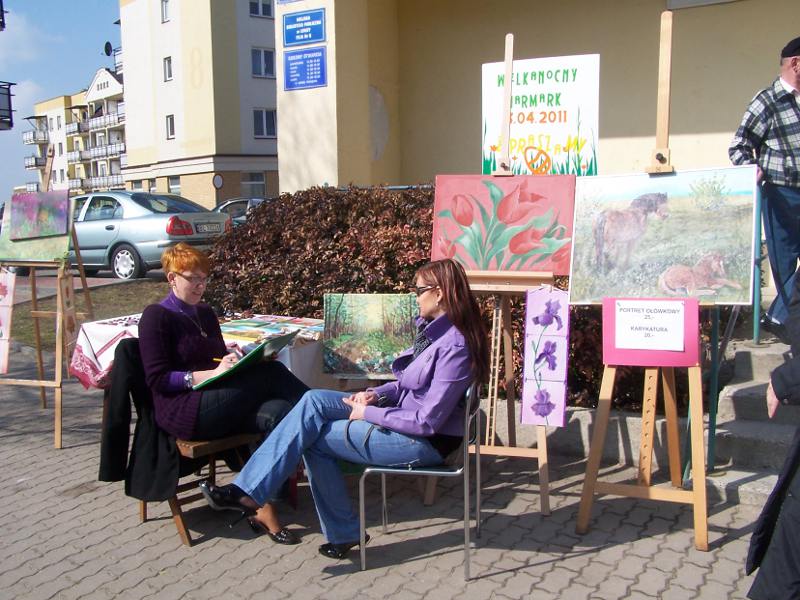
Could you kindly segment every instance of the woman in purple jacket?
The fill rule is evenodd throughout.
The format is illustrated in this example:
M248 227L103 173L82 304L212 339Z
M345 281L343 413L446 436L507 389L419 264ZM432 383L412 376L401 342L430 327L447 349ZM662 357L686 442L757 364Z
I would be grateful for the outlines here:
M180 439L215 439L238 433L268 433L309 388L277 361L266 361L216 382L200 391L192 390L194 386L231 368L238 361L237 356L226 349L217 318L212 309L201 301L206 285L209 261L204 253L183 242L163 252L162 266L171 290L164 300L145 308L138 327L140 351L147 385L152 390L156 422L161 429Z
M389 466L429 466L441 464L449 453L460 445L463 434L463 407L460 401L473 379L482 382L488 379L489 354L485 329L478 305L471 293L463 268L457 262L447 259L426 264L417 272L415 289L419 310L419 331L413 347L399 356L392 365L397 381L351 395L332 390L312 390L306 393L254 454L232 484L219 487L201 483L201 488L210 505L217 510L233 510L250 515L250 522L273 532L279 526L276 513L268 501L286 478L295 470L300 458L304 460L323 533L328 542L319 547L320 554L332 558L343 558L358 542L359 526L337 461Z

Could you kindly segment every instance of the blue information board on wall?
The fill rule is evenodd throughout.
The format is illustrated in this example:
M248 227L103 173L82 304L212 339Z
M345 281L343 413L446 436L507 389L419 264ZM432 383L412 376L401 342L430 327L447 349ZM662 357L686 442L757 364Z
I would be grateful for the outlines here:
M326 41L325 8L285 14L283 17L283 28L284 46L288 47L300 45L317 43Z
M327 86L327 80L326 47L322 47L306 48L284 52L284 90L289 91Z

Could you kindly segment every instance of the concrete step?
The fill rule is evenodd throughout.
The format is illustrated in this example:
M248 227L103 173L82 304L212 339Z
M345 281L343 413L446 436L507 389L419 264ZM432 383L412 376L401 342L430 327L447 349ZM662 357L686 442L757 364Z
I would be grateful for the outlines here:
M734 382L742 383L747 381L758 382L768 382L771 371L785 362L791 357L789 346L776 341L762 344L754 346L748 342L734 342L734 369L735 375Z
M707 474L706 480L708 505L712 506L722 502L760 507L764 505L769 495L777 482L778 474L777 470L753 471L719 468ZM691 489L692 485L691 479L684 482L684 489Z
M794 425L800 424L800 406L792 405L782 405L778 410L775 416L770 420L767 413L766 400L766 394L767 382L760 382L749 381L740 383L730 384L723 389L720 395L718 409L718 422L742 420L769 421L775 423Z
M717 464L727 464L733 468L758 471L763 469L778 470L782 466L796 431L796 425L752 420L735 420L717 424L715 453Z

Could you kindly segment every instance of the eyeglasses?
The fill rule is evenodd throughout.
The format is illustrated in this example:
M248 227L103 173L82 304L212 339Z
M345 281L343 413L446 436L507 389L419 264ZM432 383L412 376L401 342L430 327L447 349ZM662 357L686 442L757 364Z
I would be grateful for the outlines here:
M430 285L428 286L413 286L411 289L418 297L430 290L439 288L439 285Z
M174 273L189 282L193 286L203 285L207 285L208 278L199 276L187 276L177 271Z

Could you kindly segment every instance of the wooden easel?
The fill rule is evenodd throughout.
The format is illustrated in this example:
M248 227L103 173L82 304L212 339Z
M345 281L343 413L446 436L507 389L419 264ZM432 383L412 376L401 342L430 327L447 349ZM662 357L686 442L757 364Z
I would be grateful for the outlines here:
M592 438L576 528L577 533L585 533L588 529L591 508L595 494L608 494L661 501L693 504L695 547L703 552L708 550L707 517L701 371L699 364L688 368L691 429L692 491L651 486L652 459L656 401L660 371L664 394L670 479L673 488L681 488L682 482L677 411L675 397L674 371L672 367L646 368L642 413L642 426L637 484L598 483L597 478L607 429L617 367L606 364L601 384L594 433ZM664 11L661 16L661 25L656 147L651 155L651 165L645 170L651 174L661 174L675 172L670 160L669 139L669 118L672 18L672 11Z
M74 320L78 318L94 320L94 312L74 224L70 225L70 234L83 290L87 312L75 313L73 308L66 310L63 292L66 285L72 286L72 278L67 261L46 261L0 260L0 265L7 266L26 267L30 269L29 277L31 293L31 313L34 329L38 379L0 378L0 385L14 385L40 387L41 408L46 408L46 389L50 388L54 389L54 447L58 449L62 448L62 370L69 359L69 350L64 332L65 325L68 319ZM56 311L39 311L36 283L36 268L56 268L57 273ZM54 374L53 379L45 379L39 318L56 318L56 340ZM47 192L50 180L49 173L52 162L52 147L48 151L48 159L44 179Z
M491 294L494 300L494 309L491 336L490 376L486 415L487 425L484 440L480 447L480 454L500 456L537 459L538 466L541 513L550 515L549 494L549 477L546 426L536 425L537 442L535 448L516 447L516 421L515 413L516 391L514 385L514 373L510 302L512 296L524 295L530 288L553 283L553 274L546 272L515 272L467 271L471 289L476 293ZM501 377L499 363L501 355L504 361L504 372L502 376L506 391L508 446L496 444L498 385Z

